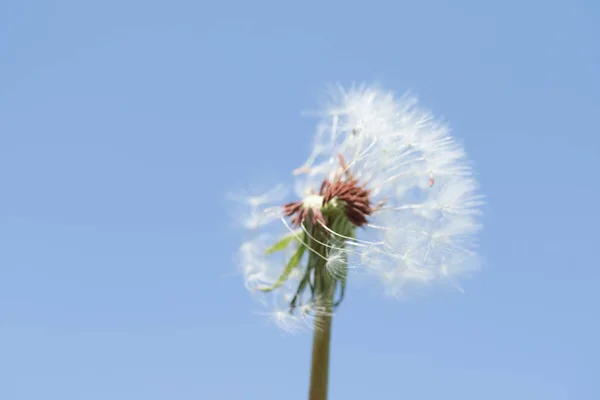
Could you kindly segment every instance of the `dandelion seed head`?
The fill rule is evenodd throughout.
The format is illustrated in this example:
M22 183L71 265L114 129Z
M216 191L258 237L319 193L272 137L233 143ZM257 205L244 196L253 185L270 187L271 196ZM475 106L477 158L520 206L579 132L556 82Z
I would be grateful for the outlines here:
M464 148L451 136L449 127L421 106L415 96L409 94L399 97L374 85L355 85L347 88L338 86L321 112L311 149L305 162L293 171L293 198L283 204L284 192L281 185L264 193L243 197L240 201L249 211L241 222L251 237L241 245L239 262L249 290L265 291L265 296L273 296L277 290L278 308L269 317L286 331L298 330L321 313L332 312L315 297L313 263L319 261L333 281L344 286L349 269L367 271L378 277L387 294L402 297L437 282L449 282L461 291L455 280L476 270L479 264L476 251L483 200Z

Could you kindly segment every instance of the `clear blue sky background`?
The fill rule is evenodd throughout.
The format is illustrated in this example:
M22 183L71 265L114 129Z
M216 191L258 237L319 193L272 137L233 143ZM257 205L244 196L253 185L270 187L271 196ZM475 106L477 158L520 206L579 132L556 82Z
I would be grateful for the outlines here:
M0 11L0 400L306 399L311 335L285 336L254 313L257 308L234 273L232 255L240 240L224 198L228 189L279 182L306 158L315 121L300 112L315 109L327 83L377 80L394 91L415 90L426 105L448 120L475 162L488 201L482 245L486 269L464 284L466 295L448 289L400 302L381 297L377 284L351 282L347 299L334 323L331 399L577 399L598 399L600 367L600 264L598 260L600 181L600 4L596 1L295 1L3 1Z

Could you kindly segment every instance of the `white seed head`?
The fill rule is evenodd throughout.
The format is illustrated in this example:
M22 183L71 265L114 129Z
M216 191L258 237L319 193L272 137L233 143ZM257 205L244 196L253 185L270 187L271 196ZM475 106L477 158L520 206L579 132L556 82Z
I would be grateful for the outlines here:
M418 105L417 99L409 94L398 98L376 86L340 87L333 93L330 104L322 110L311 150L305 163L294 172L296 194L306 207L322 207L323 195L318 195L320 182L334 180L348 171L369 190L373 204L379 205L368 219L368 224L356 231L356 237L346 237L328 229L326 270L333 276L339 275L345 264L371 271L380 278L387 292L395 296L404 296L414 290L436 282L448 281L470 273L477 267L476 236L481 228L479 221L483 200L464 149L450 134L450 129ZM265 242L263 234L276 235L277 230L289 233L292 227L269 200L283 198L281 189L274 189L265 194L241 199L248 207L249 214L241 223L261 240L249 239L240 247L240 264L248 289L253 290L262 285L276 283L286 262L272 259L272 255L266 256L265 251L273 242ZM299 306L300 312L293 315L286 310L271 317L288 331L305 325L307 316L319 313L310 302ZM293 291L302 275L291 273L289 290ZM345 171L338 161L338 154L345 160ZM336 246L340 240L344 245Z

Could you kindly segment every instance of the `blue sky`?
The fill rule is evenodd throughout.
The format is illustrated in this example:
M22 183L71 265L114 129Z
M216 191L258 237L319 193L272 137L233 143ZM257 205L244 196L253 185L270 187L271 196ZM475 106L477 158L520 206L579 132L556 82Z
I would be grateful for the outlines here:
M232 256L240 240L224 195L232 188L281 182L307 155L315 121L300 112L316 108L328 83L377 82L400 93L409 88L451 125L474 162L487 199L481 245L486 268L463 285L466 294L447 289L399 302L383 298L377 285L350 281L347 298L333 325L331 399L599 399L600 389L592 380L600 373L599 270L597 256L600 151L598 112L600 104L600 4L594 1L396 1L346 2L58 1L6 1L0 3L0 370L0 398L4 400L296 399L306 398L311 335L285 336L254 313L257 308L235 273Z

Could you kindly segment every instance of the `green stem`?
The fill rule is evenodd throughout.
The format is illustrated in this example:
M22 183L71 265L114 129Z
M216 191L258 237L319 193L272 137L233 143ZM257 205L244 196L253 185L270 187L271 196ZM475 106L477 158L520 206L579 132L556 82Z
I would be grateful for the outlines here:
M330 351L333 297L335 289L335 280L331 279L326 272L324 263L319 263L315 271L316 290L318 294L317 299L319 310L315 318L314 326L312 356L309 395L309 400L326 400L328 392L328 383Z
M329 360L330 350L331 328L332 319L331 315L318 315L315 320L315 326L313 339L312 358L310 383L309 396L309 400L327 400L328 384Z
M314 324L312 355L309 394L309 400L327 400L328 390L329 365L331 336L332 316L334 305L334 295L336 288L336 277L330 275L326 267L328 249L322 243L331 243L330 235L321 229L312 229L312 235L316 240L308 241L312 251L309 253L308 272L312 268L314 272L314 287L312 299L316 304L317 308ZM335 232L342 232L343 236L353 235L353 227L350 222L342 218L335 218L328 223ZM343 297L346 282L344 277L341 281L341 297Z

